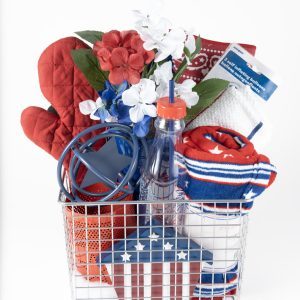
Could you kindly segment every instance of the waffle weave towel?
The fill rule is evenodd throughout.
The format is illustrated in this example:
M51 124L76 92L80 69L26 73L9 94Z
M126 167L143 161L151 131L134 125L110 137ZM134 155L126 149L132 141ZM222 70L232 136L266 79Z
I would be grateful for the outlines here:
M264 113L266 102L251 91L250 87L246 86L241 88L237 88L234 86L230 86L214 103L187 125L188 130L196 128L200 126L220 126L234 130L242 134L259 146L264 145L269 138L270 134L270 125Z

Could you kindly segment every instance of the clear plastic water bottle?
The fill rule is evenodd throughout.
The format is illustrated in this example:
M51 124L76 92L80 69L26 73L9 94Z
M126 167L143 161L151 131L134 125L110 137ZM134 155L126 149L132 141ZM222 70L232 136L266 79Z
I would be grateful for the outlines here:
M155 125L156 131L153 143L150 147L149 152L149 167L143 173L140 186L140 200L152 202L146 205L146 211L145 224L149 221L151 216L159 219L167 225L173 222L175 205L169 204L165 205L161 202L171 200L181 200L182 194L177 188L178 172L178 167L175 161L174 152L178 143L182 143L182 133L185 127L184 118L186 115L186 103L181 99L175 97L171 103L169 97L158 99L157 106L157 117L155 121Z

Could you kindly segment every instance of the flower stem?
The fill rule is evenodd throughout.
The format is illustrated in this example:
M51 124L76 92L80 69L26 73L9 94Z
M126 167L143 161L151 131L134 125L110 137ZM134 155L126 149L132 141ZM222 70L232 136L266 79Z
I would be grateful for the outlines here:
M149 70L147 74L147 78L148 78L152 75L155 70L157 66L156 63L152 62L152 63Z
M141 77L144 78L146 78L148 72L147 71L148 67L149 66L145 65L143 70L142 75Z
M186 58L184 58L184 59L180 65L176 73L174 74L173 79L176 83L178 80L186 69L188 65L188 62Z

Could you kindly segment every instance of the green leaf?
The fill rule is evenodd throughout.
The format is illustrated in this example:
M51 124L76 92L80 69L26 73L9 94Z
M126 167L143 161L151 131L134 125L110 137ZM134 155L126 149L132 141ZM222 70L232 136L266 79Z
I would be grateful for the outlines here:
M196 54L198 54L200 52L202 45L202 41L200 36L198 36L196 40L196 44L195 42L196 48L193 54L192 54L195 58Z
M188 109L186 119L187 121L191 120L197 116L212 104L222 93L228 86L229 82L225 80L212 78L204 81L202 81L196 85L193 89L199 96L199 100L197 104L190 109Z
M92 49L78 49L76 50L72 50L71 53L72 58L75 64L80 70L84 75L93 88L97 91L102 90L104 87L105 80L107 80L107 72L105 72L101 70L97 59L94 55Z
M184 47L184 54L190 59L191 58L191 54L188 48L186 47Z
M94 31L87 30L85 31L84 31L74 32L83 39L93 44L97 41L102 40L102 38L103 32L98 31Z

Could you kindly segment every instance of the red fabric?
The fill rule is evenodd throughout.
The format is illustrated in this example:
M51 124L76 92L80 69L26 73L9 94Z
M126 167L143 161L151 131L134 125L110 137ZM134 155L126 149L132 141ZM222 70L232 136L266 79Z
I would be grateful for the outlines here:
M55 42L46 48L40 57L38 63L38 70L40 86L42 92L45 97L50 103L57 113L45 110L42 108L33 106L27 108L22 112L21 119L21 124L27 137L40 147L57 159L58 159L64 149L71 139L83 130L98 123L90 119L91 118L80 113L79 108L79 103L84 100L97 98L97 93L89 84L79 69L75 66L71 57L71 49L89 48L84 42L74 37L66 37Z
M144 270L143 263L138 264L131 264L131 279L132 295L132 299L144 299L144 290L143 288L146 283L144 283ZM170 295L171 299L182 299L182 288L183 284L182 279L182 264L178 262L179 263L170 263ZM163 299L163 263L152 263L151 266L151 299ZM111 280L118 296L118 299L125 299L124 278L124 265L120 264L114 264L112 267L112 272ZM189 285L190 295L193 295L194 289L198 283L200 271L200 266L199 262L190 262L190 281ZM223 298L217 299L217 298L213 300L219 300ZM107 279L106 282L110 282Z
M217 41L213 41L202 38L202 46L200 51L192 62L192 63L185 71L181 77L179 81L180 83L186 79L192 79L197 83L201 81L218 60L223 54L226 49L230 43L219 42ZM240 44L243 47L251 54L254 55L256 50L256 47L252 45ZM174 60L174 69L177 70L182 60Z
M131 272L132 299L143 299L144 295L144 272L143 263L138 264L132 264ZM170 274L170 295L171 299L182 299L182 288L183 284L182 279L182 263L171 263ZM121 264L116 264L112 266L111 271L112 275L107 278L103 276L104 282L112 282L119 299L125 299L124 288L125 283L124 280L124 266ZM152 277L151 275L152 282L151 295L153 299L163 299L163 287L162 283L163 269L161 263L152 263ZM189 285L190 295L190 299L195 300L224 300L224 296L203 298L197 297L193 297L194 290L198 283L201 270L199 262L190 262L190 280ZM232 295L236 295L236 289L226 294L227 296Z

